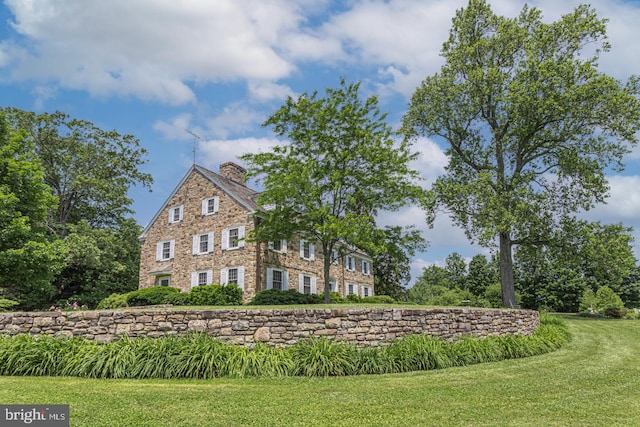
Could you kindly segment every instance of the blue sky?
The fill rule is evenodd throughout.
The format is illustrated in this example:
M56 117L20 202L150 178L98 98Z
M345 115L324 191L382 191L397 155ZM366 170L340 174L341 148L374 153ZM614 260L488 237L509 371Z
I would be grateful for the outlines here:
M145 226L192 163L194 143L197 162L217 172L219 163L234 161L242 153L264 150L279 142L260 124L283 103L287 96L337 86L340 78L362 82L362 95L378 94L382 111L388 111L391 124L397 126L417 85L428 75L437 72L443 62L438 53L447 36L455 10L467 4L460 0L297 0L184 0L133 1L129 0L5 0L0 6L0 105L40 112L60 110L76 118L86 119L103 128L135 135L148 151L148 163L144 169L156 179L151 193L135 187L131 192L138 222ZM637 45L640 38L640 1L591 0L591 5L609 21L608 32L613 49L601 59L601 70L622 80L640 72L640 56ZM425 265L442 264L449 253L456 251L468 259L477 253L490 254L489 250L469 244L462 231L452 226L446 215L438 218L432 230L425 226L424 215L415 207L390 215L382 215L381 222L418 226L430 242L429 250L413 259L412 272L415 279ZM611 193L608 203L582 215L586 219L612 223L621 222L640 231L640 149L635 149L626 159L627 168L622 174L610 175ZM421 154L415 165L429 185L442 171L448 161L439 142L422 138L415 147ZM553 21L580 3L572 0L537 0L528 3L541 9L546 20ZM495 12L514 17L525 2L512 0L493 0L491 4ZM189 129L200 137L196 139L185 130Z

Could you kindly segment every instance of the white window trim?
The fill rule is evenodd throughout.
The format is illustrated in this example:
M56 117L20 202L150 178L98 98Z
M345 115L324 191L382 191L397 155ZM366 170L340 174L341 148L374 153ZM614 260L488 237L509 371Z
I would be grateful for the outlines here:
M310 280L310 293L313 294L317 294L317 280L316 276L314 276L307 274L300 273L299 275L299 279L298 290L300 293L304 293L304 278L309 276Z
M219 196L214 196L209 198L203 199L202 204L202 214L203 216L212 215L218 212L219 210ZM210 200L214 200L214 205L213 212L209 212L208 210L209 206L209 202Z
M205 285L214 283L213 282L213 270L198 270L200 271L192 272L191 277L191 288L195 287L200 286L198 282L199 280L199 274L202 273L206 273L207 275L207 279Z
M363 259L361 262L362 264L362 271L363 275L369 276L371 273L371 263L368 261ZM367 267L365 270L365 266Z
M288 273L286 270L270 268L267 268L267 288L265 289L273 289L273 271L281 271L282 273L282 290L288 290Z
M334 265L338 265L339 261L339 255L338 251L334 249L333 251L332 249L331 260L331 264Z
M223 250L236 250L244 247L245 243L244 239L245 235L245 226L234 226L223 230L222 237L222 241L221 245ZM229 232L233 229L238 229L238 246L233 247L229 246Z
M173 240L165 240L157 243L156 250L156 261L166 261L170 260L174 258L175 246L175 240L171 239ZM169 258L163 258L163 247L166 242L167 244L167 241L170 245Z
M220 285L228 285L228 271L231 269L237 269L238 273L238 281L237 286L244 291L244 280L245 270L244 266L232 266L221 269L220 276Z
M337 278L333 277L330 277L329 281L330 285L330 292L338 292L338 285Z
M169 223L171 224L180 222L183 220L184 210L184 205L178 205L180 206L175 206L169 209ZM174 212L177 208L179 211L179 216L178 220L174 220Z
M279 253L286 254L287 252L287 240L283 239L281 240L280 241L281 249L277 250L275 248L274 241L270 241L268 242L268 246L269 250Z
M356 259L354 256L348 255L346 256L345 265L345 269L348 271L356 271ZM351 267L350 265L351 263Z
M345 286L345 296L347 296L351 294L359 295L358 292L358 285L353 283L346 283ZM353 292L350 293L349 290L349 286L352 286L353 288Z
M193 255L200 255L205 254L212 253L214 249L214 232L209 232L207 233L203 233L193 236L193 245L192 247L193 251ZM208 238L208 250L203 253L200 249L200 237L207 234Z
M314 261L315 259L315 245L305 240L300 240L300 258L301 258L308 261ZM309 248L309 257L305 257L304 251L304 247L308 242Z
M363 286L365 285L361 286L361 297L363 297L363 298L367 296L373 296L372 290L370 286ZM368 295L365 296L365 290L368 290Z

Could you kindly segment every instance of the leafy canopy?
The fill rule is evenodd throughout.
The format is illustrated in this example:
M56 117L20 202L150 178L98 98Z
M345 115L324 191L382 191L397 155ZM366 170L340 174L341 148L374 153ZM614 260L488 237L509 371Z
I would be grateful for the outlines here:
M327 274L333 249L347 250L354 247L374 252L384 246L384 231L376 229L374 217L381 210L396 210L410 202L421 203L426 195L418 184L419 174L408 165L416 157L407 141L395 142L389 125L385 122L386 116L379 111L377 99L374 95L362 101L358 94L360 84L347 83L342 79L337 89L327 89L324 98L316 92L303 94L296 99L291 98L263 124L272 128L277 136L288 139L289 143L274 147L270 152L244 155L242 159L248 163L248 175L262 177L265 189L259 198L259 204L263 207L261 224L254 232L253 238L263 241L287 238L296 235L303 239L321 242ZM325 273L325 300L329 297L328 277Z
M450 35L441 52L446 62L439 73L426 78L414 94L403 122L403 130L408 140L421 135L438 137L446 141L449 161L445 174L436 181L434 188L438 202L448 210L456 223L465 229L468 237L486 246L494 245L498 237L500 253L500 276L505 306L514 302L513 275L511 252L513 245L538 245L547 242L560 219L604 201L609 190L604 171L622 168L622 158L636 141L640 123L639 85L637 77L623 83L597 70L600 54L609 50L606 34L606 20L598 18L594 11L584 4L555 22L544 24L540 10L525 6L517 18L508 18L495 15L485 0L471 0L467 6L456 13Z

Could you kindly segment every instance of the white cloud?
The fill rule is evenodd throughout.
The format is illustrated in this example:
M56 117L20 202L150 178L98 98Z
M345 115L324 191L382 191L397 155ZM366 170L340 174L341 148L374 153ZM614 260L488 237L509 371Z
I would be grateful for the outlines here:
M242 133L251 130L265 120L265 115L249 108L245 104L234 103L225 107L221 113L214 117L207 120L207 124L208 134L221 138L225 138L231 134Z
M624 176L617 175L608 177L610 188L610 197L606 200L606 204L600 205L580 216L593 221L600 221L604 223L622 222L640 229L640 176L635 175L629 176Z
M238 2L230 0L192 0L184 2L160 1L152 3L115 0L105 2L92 2L89 8L84 0L24 2L17 0L8 0L7 4L15 16L12 26L32 46L29 58L18 58L12 73L15 79L51 81L63 87L88 91L95 96L130 95L171 104L182 104L195 101L195 95L185 82L205 83L242 79L278 79L288 76L295 67L276 51L275 45L297 27L303 18L297 8L284 1L264 2L258 0Z
M289 86L265 81L249 81L248 86L249 94L252 101L258 102L262 102L276 100L283 100L290 96L294 96L295 94Z
M153 129L161 133L165 139L183 140L189 137L187 130L191 128L192 115L189 113L182 113L172 118L169 122L160 120L155 122L153 125ZM197 134L197 131L191 131Z

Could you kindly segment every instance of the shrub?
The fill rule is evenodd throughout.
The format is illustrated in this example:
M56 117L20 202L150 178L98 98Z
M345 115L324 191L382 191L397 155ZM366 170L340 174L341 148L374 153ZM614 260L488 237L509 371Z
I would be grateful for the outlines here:
M283 305L306 304L319 304L323 302L323 298L319 295L313 294L302 294L297 291L292 289L284 291L273 289L257 292L254 298L250 302L251 305Z
M361 303L362 302L362 298L356 294L350 294L346 296L346 300L349 302L357 303Z
M157 286L148 288L141 289L125 294L127 299L127 304L130 306L143 306L152 305L167 304L169 296L177 293L181 290L173 287Z
M169 294L165 296L165 304L171 304L175 306L179 306L190 305L191 303L190 297L190 293L184 292L175 293Z
M627 313L624 309L624 304L622 300L612 289L607 286L602 286L595 293L590 289L586 289L581 297L579 309L582 313L592 313L603 315L607 317L623 317Z
M241 288L234 284L222 286L222 285L217 284L212 285L200 286L191 289L190 304L195 305L241 305L243 292Z
M9 300L11 299L0 298L0 312L11 311L17 306L19 305L19 301Z
M127 300L127 294L122 294L114 293L105 298L98 304L97 309L100 310L112 309L119 308L128 307Z
M330 303L335 304L340 304L345 303L348 301L346 299L341 296L338 292L330 292Z

